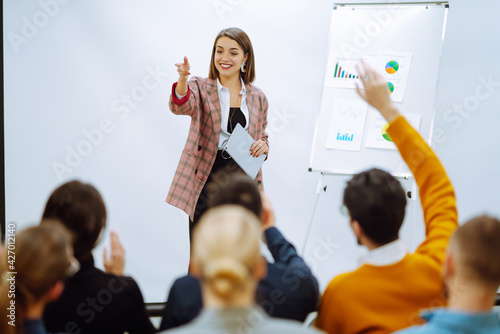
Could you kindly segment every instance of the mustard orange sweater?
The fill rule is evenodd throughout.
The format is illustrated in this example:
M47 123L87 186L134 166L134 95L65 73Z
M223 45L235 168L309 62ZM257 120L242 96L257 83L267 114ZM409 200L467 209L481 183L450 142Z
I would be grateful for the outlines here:
M422 138L417 131L412 128L403 116L399 116L390 125L387 131L397 146L403 158L411 170L419 187L420 198L424 214L426 229L426 239L418 248L414 254L409 254L396 264L384 266L363 265L355 271L337 276L330 282L323 295L316 326L329 333L390 333L420 322L418 314L420 309L443 305L445 301L441 273L441 269L448 240L457 225L457 212L453 187L443 167L435 154Z

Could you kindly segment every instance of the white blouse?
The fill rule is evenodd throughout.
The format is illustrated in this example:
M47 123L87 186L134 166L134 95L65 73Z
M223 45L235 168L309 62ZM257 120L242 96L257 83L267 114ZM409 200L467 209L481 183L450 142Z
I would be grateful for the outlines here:
M222 85L217 78L217 85L218 95L220 103L221 109L221 130L219 138L218 148L221 149L223 148L225 142L229 139L230 135L227 131L227 127L230 110L230 93L228 89ZM246 120L246 124L245 128L248 132L249 122L249 113L248 106L246 100L246 90L245 85L242 79L240 77L242 89L239 93L242 95L240 108ZM179 95L175 90L176 97L181 100L185 95Z

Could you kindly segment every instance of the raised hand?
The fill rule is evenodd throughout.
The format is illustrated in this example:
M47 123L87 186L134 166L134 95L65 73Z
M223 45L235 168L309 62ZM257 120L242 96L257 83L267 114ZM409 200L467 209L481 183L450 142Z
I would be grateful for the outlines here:
M107 257L107 251L105 247L103 250L103 260L105 272L116 275L120 276L124 276L125 258L125 250L119 239L118 235L113 231L110 232L111 246L111 252L109 260Z
M179 74L179 77L182 78L187 79L187 78L190 74L190 65L188 61L187 57L184 57L184 62L182 63L176 63L175 65Z
M187 79L190 74L190 66L187 57L184 57L184 62L182 63L176 63L175 65L179 74L179 78L177 83L176 90L177 94L181 95L186 95L188 91Z
M364 90L362 90L356 82L356 91L365 101L375 108L379 110L382 115L388 122L392 122L399 114L399 113L395 105L389 97L389 92L386 80L368 64L361 60L363 67L363 72L357 64L356 67L363 85Z

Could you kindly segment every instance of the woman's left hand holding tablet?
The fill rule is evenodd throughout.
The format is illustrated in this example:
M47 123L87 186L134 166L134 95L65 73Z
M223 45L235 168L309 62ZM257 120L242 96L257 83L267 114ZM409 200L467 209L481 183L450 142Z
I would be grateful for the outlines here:
M250 154L255 157L259 157L262 154L268 154L269 150L269 147L266 142L261 139L259 139L253 143L250 149Z

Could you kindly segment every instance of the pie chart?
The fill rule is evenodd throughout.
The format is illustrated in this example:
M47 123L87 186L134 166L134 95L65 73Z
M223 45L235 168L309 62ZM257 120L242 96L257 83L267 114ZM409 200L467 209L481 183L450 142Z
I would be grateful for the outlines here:
M390 74L393 74L397 72L399 68L399 64L397 61L393 60L392 60L388 62L385 67L385 71Z
M389 127L389 123L386 123L382 128L382 137L387 141L392 142L392 140L388 133L387 132L387 128Z
M389 82L387 82L387 85L389 90L389 94L392 94L394 90L394 88L395 88L393 83Z

